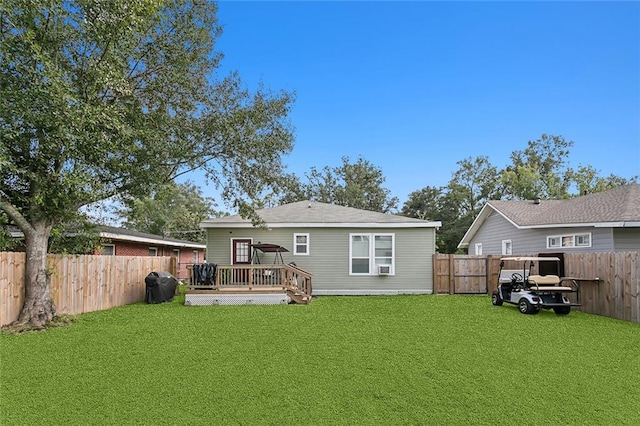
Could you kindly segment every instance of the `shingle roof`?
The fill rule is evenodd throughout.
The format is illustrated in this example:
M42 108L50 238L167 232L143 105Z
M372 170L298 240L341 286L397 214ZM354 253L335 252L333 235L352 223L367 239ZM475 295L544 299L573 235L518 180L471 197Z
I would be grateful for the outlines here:
M98 225L98 229L101 235L102 236L107 238L132 241L142 241L142 240L159 244L171 246L178 246L198 248L204 248L207 246L202 243L185 240L170 238L123 228L114 227L103 225Z
M157 235L122 228L103 225L97 225L97 230L101 237L116 240L142 242L152 243L157 244L176 247L181 247L200 248L204 249L206 245L202 243L165 237ZM11 225L7 227L12 237L16 237L20 238L25 235L16 227ZM69 234L74 234L70 230Z
M375 224L388 226L417 227L439 227L441 222L430 222L418 219L381 213L313 201L306 200L283 205L277 207L257 210L258 214L269 227L320 226L350 226L355 227ZM243 218L238 215L229 216L211 219L202 222L200 226L204 228L215 227L223 227L229 225L251 226L251 221Z
M544 200L537 204L532 201L490 201L489 205L519 226L531 226L540 225L630 222L640 221L640 184L631 184L602 192L565 200Z
M564 200L543 200L538 204L532 201L507 201L497 200L489 201L483 208L461 240L459 247L466 247L487 217L494 211L506 218L519 228L539 228L585 226L634 227L640 226L640 184L631 184L601 192Z

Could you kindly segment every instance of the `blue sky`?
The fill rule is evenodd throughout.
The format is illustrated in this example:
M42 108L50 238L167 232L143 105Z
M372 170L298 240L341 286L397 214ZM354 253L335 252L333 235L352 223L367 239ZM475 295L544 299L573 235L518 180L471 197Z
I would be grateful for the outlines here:
M290 118L295 128L296 143L292 154L284 159L289 171L302 177L312 167L339 166L344 155L355 161L360 155L383 171L388 189L404 203L410 192L429 186L445 186L463 158L486 155L497 168L506 167L511 151L524 149L528 140L538 139L542 133L558 135L575 142L570 154L570 166L591 165L603 175L613 173L627 178L640 174L640 2L406 2L316 1L263 2L221 1L217 17L225 29L215 48L225 55L221 74L236 69L250 88L262 81L268 88L295 91L297 98ZM202 186L206 195L215 196L211 188Z

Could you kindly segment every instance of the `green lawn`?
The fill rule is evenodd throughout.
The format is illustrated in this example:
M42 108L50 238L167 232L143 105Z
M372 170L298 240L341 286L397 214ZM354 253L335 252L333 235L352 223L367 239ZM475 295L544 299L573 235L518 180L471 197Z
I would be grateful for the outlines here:
M262 424L451 424L455 425L498 424L538 425L543 424L640 424L640 325L576 312L562 318L546 310L535 316L521 315L515 306L493 307L488 296L398 296L390 297L320 297L309 305L185 307L180 297L171 303L159 305L138 304L80 316L74 325L35 334L0 337L0 425L136 424L147 425Z

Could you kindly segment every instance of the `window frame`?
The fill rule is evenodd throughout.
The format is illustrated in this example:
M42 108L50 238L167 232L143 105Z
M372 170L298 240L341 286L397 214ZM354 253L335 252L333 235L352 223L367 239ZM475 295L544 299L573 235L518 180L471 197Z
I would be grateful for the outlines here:
M148 247L149 251L148 256L151 257L158 257L158 248L156 247ZM154 254L151 253L153 252Z
M395 233L383 232L384 233L366 232L360 233L349 233L349 276L378 276L378 264L390 265L390 273L385 275L395 276L395 261L396 257L395 240ZM353 253L353 238L357 236L365 236L369 238L368 257L359 256L355 258L362 259L368 259L368 272L364 273L357 272L353 272L353 262L354 258ZM376 237L391 237L391 256L376 256ZM390 263L380 263L376 262L376 259L387 259L390 258Z
M583 233L579 234L575 234L574 237L574 244L576 248L583 247L591 247L591 233ZM581 237L586 237L584 236L588 237L588 243L586 244L579 244L578 242L578 238Z
M482 255L482 243L475 243L474 246L474 251L475 255Z
M569 234L553 235L548 235L546 238L546 249L560 248L565 249L587 248L592 247L592 233L588 232L582 232L580 233ZM578 244L578 239L580 238L584 239L584 237L588 237L588 244L583 244L585 243Z
M116 251L115 248L115 244L111 244L107 243L109 244L102 244L101 255L111 256L115 256ZM104 250L106 247L110 247L111 249L111 253L105 253Z
M310 234L308 233L294 233L293 236L293 244L294 250L293 255L302 256L306 256L310 255ZM306 239L305 243L298 243L297 238L298 236L302 236L306 238ZM304 246L306 250L306 252L299 252L298 249L299 246Z
M512 255L513 253L513 248L512 241L513 240L510 239L506 240L502 240L502 255Z

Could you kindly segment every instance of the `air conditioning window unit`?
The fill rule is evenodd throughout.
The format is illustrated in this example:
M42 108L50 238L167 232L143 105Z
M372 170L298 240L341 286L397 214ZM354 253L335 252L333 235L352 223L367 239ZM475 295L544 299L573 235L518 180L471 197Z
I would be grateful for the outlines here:
M389 275L391 272L391 265L384 265L380 264L382 265L378 265L378 275Z

